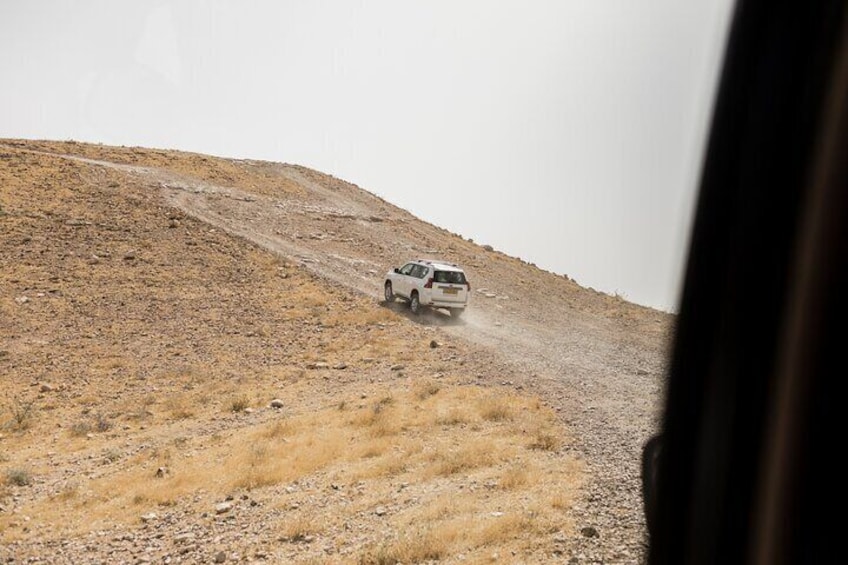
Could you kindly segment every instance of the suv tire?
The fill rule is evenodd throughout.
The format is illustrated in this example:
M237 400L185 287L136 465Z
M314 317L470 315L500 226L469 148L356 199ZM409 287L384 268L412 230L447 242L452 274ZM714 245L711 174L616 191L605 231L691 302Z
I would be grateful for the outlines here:
M395 296L393 292L392 283L389 281L387 281L384 286L384 292L385 300L388 304L395 301Z
M417 315L420 311L420 306L419 295L417 291L413 291L413 292L410 298L410 309L412 313Z

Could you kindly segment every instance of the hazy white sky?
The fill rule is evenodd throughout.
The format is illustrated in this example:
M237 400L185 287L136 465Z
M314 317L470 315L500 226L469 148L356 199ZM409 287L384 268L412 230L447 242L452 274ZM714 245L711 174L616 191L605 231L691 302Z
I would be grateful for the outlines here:
M303 164L352 181L431 222L601 290L622 293L632 301L668 309L676 303L698 173L732 1L683 2L679 0L373 1L34 0L0 2L0 137L50 138L167 148Z

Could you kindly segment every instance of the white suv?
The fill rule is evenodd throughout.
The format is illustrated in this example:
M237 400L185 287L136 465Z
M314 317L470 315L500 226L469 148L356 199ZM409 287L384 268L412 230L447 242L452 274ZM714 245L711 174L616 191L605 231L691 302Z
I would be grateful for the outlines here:
M461 316L467 305L470 292L470 284L466 279L464 271L456 265L426 260L413 260L401 267L388 272L384 284L385 298L387 302L393 302L397 296L409 301L411 311L417 315L422 305L437 308L447 308L454 319Z

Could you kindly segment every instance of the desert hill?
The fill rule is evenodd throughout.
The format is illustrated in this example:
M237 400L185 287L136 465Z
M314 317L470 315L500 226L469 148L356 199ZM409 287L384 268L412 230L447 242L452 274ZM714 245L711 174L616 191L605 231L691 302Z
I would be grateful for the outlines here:
M475 562L638 562L644 536L638 487L638 450L655 426L670 316L599 293L426 223L350 183L295 165L218 158L180 152L62 142L0 141L0 558L49 562L203 562L239 560L324 563ZM445 257L464 266L474 289L470 310L458 323L436 312L413 317L400 305L381 304L382 273L412 257Z

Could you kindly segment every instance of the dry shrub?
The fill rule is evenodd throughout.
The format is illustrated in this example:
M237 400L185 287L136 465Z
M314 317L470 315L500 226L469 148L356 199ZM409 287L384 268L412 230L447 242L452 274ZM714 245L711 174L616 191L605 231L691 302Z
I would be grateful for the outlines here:
M74 423L69 429L69 433L73 436L80 437L92 433L93 429L91 422L85 420L81 420Z
M22 468L14 468L10 469L7 469L5 473L5 484L22 487L31 485L33 480L32 474L28 469Z
M245 395L241 395L233 399L230 404L230 408L232 412L239 413L244 411L250 406L250 402L249 398Z
M484 420L494 422L501 422L513 420L516 410L511 398L503 396L496 396L492 395L478 399L477 406L480 415Z
M37 412L34 400L26 400L19 398L15 398L9 405L9 413L11 417L6 423L7 427L15 431L25 431L32 427L36 417Z
M295 543L306 541L309 536L314 536L320 533L323 529L320 521L315 516L304 513L299 513L284 520L280 528L280 540Z

